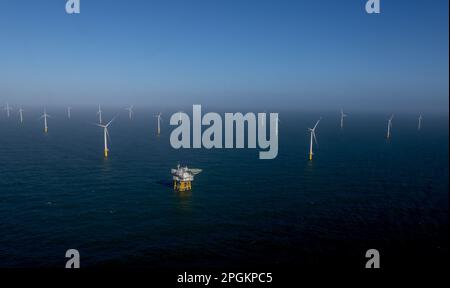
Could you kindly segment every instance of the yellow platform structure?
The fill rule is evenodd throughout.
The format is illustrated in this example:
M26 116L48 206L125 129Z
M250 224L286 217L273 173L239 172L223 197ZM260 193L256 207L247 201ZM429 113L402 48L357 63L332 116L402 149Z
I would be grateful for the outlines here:
M183 192L186 191L190 191L192 188L192 182L190 181L174 181L174 190L177 191Z

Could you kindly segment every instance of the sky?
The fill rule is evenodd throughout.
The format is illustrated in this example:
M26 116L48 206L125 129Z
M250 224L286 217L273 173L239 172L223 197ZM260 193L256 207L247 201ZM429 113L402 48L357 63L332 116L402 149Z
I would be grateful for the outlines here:
M266 109L318 109L375 110L392 111L396 110L425 111L448 114L449 96L449 38L448 0L381 0L381 14L367 14L364 9L366 0L297 0L293 1L273 0L81 0L81 14L68 16L65 11L65 0L0 0L0 106L7 102L13 105L135 105L165 107L199 104L223 107Z

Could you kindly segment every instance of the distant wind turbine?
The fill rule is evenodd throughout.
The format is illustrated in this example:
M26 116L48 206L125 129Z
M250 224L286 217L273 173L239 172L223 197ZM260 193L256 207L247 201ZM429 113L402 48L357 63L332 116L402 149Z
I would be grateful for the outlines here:
M154 116L157 117L157 134L160 135L161 129L160 130L161 126L160 127L161 120L161 116L162 114L160 113L157 115Z
M98 105L98 110L97 114L99 117L99 124L102 124L102 112L101 107L102 106Z
M68 119L71 119L71 107L69 107L71 106L67 107L67 115Z
M394 115L391 115L391 116L388 121L387 132L387 139L390 139L391 137L392 119L393 121Z
M308 131L310 131L310 143L309 156L309 160L312 160L313 156L313 141L317 144L315 145L319 144L317 142L316 134L315 133L315 129L316 129L318 125L321 120L321 117L316 123L313 128L308 128Z
M50 114L49 116L46 112L46 110L44 110L44 114L39 118L42 119L43 117L44 121L44 132L47 133L48 133L48 123L47 118L50 118Z
M10 104L6 103L6 105L4 109L5 111L6 109L7 117L10 118L10 113L12 109L12 107L8 105Z
M23 123L23 115L24 109L21 108L18 110L20 118L20 123Z
M103 128L104 130L104 157L107 158L109 153L108 142L109 135L108 128L113 121L114 121L115 117L105 125L99 124L95 124L98 126Z
M127 108L124 109L127 110L129 113L129 119L131 120L132 119L133 111L134 106L133 105Z
M344 118L348 116L348 115L344 113L343 109L341 109L341 115L340 126L342 130L344 126Z
M422 118L423 120L422 114L420 114L418 120L418 129L420 132L422 124Z

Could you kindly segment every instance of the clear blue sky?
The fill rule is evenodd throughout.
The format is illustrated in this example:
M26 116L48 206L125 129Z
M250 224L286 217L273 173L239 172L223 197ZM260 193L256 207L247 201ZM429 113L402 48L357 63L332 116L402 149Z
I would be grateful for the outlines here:
M169 106L200 104L268 108L331 109L343 107L350 109L412 110L448 112L449 89L448 0L381 0L382 15L367 15L364 10L365 0L298 0L294 1L234 0L81 0L81 15L69 15L65 14L65 0L0 0L0 101L15 104L95 104L100 103Z

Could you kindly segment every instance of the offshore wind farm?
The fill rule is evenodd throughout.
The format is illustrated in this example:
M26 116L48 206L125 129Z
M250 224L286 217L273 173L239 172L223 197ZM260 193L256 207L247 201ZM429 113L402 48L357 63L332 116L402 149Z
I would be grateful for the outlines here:
M432 239L427 254L438 256L440 249L432 243L442 243L446 238L440 227L446 223L447 175L448 128L445 118L430 117L419 134L413 114L396 117L396 134L386 142L384 114L366 115L355 112L341 131L341 111L322 113L323 117L305 134L315 117L312 112L300 115L291 111L282 112L283 125L279 127L280 146L278 158L271 160L257 160L253 149L240 150L172 149L169 144L170 124L159 121L161 113L151 109L137 109L132 123L127 112L121 107L103 109L104 117L112 120L103 124L91 125L99 120L96 108L73 108L70 121L64 108L47 108L39 121L39 108L26 107L27 116L30 120L19 126L19 119L8 119L5 111L0 118L2 174L0 200L11 204L1 207L2 229L11 232L1 238L2 247L11 247L3 251L2 265L10 267L45 264L53 267L58 262L60 245L77 245L92 256L84 264L90 266L121 266L124 259L128 265L152 267L162 260L156 253L164 251L165 265L177 267L179 261L199 264L206 260L213 265L225 265L235 261L248 263L279 261L285 263L318 255L324 259L344 252L352 254L344 238L358 247L374 243L388 249L400 244L405 234L421 238L420 242L409 241L398 253ZM173 191L170 170L178 163L203 169L190 191ZM320 231L340 228L333 238L342 250L325 255L336 243L308 232L311 226ZM273 255L261 260L258 250L267 246L289 249L293 254ZM30 259L23 261L33 242L49 241L60 244L45 246ZM50 110L52 115L52 130L42 131L42 122ZM280 233L296 241L302 248L294 248L283 239L271 238ZM320 133L320 146L315 147L313 160L309 161L316 133ZM376 238L361 238L361 231L378 230ZM259 239L254 246L237 244L247 239ZM222 241L204 240L204 233L218 236ZM242 234L241 225L253 225L253 229ZM224 232L211 228L231 223ZM183 237L176 236L179 229L186 229ZM176 111L163 110L164 114L178 115ZM358 235L358 242L349 238L350 233ZM283 218L270 216L283 211ZM195 223L203 223L202 228L194 229ZM301 223L293 220L303 214ZM16 251L17 243L26 249ZM229 183L229 176L236 180L236 184ZM140 256L134 256L137 251L146 251ZM194 247L207 247L207 252L200 250ZM255 216L241 218L242 213ZM46 179L45 186L40 182L42 177ZM31 187L39 194L29 193ZM395 209L391 206L392 200L397 204ZM84 231L79 238L76 231ZM163 245L169 238L171 245ZM302 259L301 264L312 264ZM427 204L418 209L418 203ZM21 222L21 229L14 225ZM251 177L256 172L261 176Z

